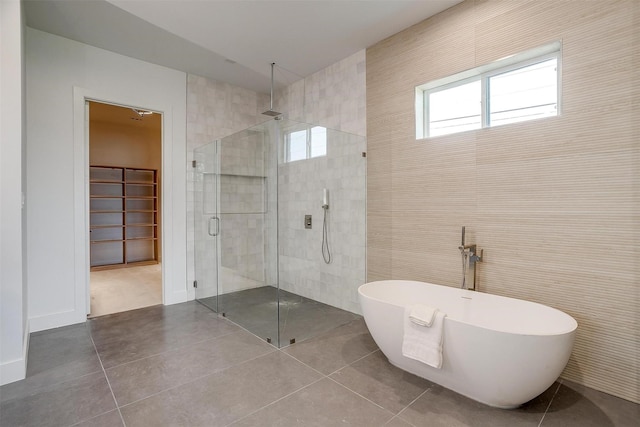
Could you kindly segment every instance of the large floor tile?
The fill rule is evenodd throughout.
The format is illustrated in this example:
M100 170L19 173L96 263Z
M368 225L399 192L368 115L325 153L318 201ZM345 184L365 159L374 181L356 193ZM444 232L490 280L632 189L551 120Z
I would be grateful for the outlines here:
M183 384L204 376L276 350L274 347L247 332L240 331L164 353L117 366L106 370L107 374L118 404L122 406L175 386Z
M168 351L240 330L237 326L221 318L205 307L195 302L189 302L170 306L155 306L93 319L89 321L92 336L105 368L111 367Z
M28 359L26 379L0 387L0 402L19 398L34 394L55 384L83 376L90 373L101 372L101 367L86 324L82 323L32 334L30 338L30 348Z
M0 404L0 426L35 426L39 427L54 426L68 426L115 409L115 403L108 385L103 373L99 372L58 384L47 389L26 397L6 401Z
M269 286L255 288L226 294L201 300L200 302L225 314L227 318L253 333L264 339L270 338L273 344L282 347L288 346L292 340L299 342L327 331L361 317L355 314L282 290ZM276 342L279 335L280 343Z
M640 405L564 380L561 385L542 423L542 427L563 427L568 426L591 427L637 427L640 423Z
M293 339L299 342L324 333L339 326L361 318L361 316L321 303L300 296L299 298L289 302L283 302L280 307L280 328L281 346L285 346Z
M417 400L398 415L404 420L417 427L501 427L538 426L558 386L557 382L538 397L516 409L507 410L494 408L477 402L438 385L434 384Z
M161 393L121 408L127 426L224 426L261 408L321 378L319 374L278 350L266 355Z
M332 378L345 386L386 409L396 414L409 405L427 389L432 383L402 370L390 364L387 359L381 351L376 352L357 361L333 374Z
M358 319L321 335L288 347L284 351L306 364L327 375L369 354L378 348L369 333L363 319Z
M236 427L263 426L316 426L320 427L344 425L358 427L384 426L393 416L393 414L379 407L327 378L325 378L241 420L232 425Z

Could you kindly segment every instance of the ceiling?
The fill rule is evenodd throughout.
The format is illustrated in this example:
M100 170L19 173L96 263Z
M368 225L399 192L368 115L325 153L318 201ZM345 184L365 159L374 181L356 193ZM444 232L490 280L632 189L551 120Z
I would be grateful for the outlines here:
M111 124L116 124L122 126L132 126L139 129L152 130L160 131L161 127L161 121L162 117L160 113L142 114L136 113L132 108L91 101L89 102L90 108L90 118L91 122L101 122Z
M463 0L81 0L24 0L27 26L131 57L265 93L270 89L270 62L276 62L276 87L293 83L458 3Z

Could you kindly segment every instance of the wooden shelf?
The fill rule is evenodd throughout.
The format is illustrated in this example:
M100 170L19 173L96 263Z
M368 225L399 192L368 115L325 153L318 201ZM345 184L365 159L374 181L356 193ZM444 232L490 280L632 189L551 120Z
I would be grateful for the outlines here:
M90 199L91 203L90 216L91 220L90 229L93 233L90 241L91 245L91 270L123 267L137 265L157 263L158 255L158 186L156 170L106 166L90 165Z
M130 262L126 264L118 265L101 265L92 267L91 270L94 271L109 270L117 268L125 268L142 266L158 264L158 260L152 260L150 261L142 261Z

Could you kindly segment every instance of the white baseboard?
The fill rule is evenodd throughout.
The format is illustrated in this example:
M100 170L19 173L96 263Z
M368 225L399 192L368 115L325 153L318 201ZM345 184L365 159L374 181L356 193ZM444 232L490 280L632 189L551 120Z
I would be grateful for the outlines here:
M4 363L0 365L0 385L4 385L7 384L24 379L26 376L26 358L22 358L16 360Z
M185 302L189 300L189 296L187 290L182 290L184 291L172 292L167 292L165 295L164 302L162 302L166 305L170 305Z
M30 318L31 332L36 332L61 327L86 322L86 313L82 310L71 310L69 311L61 312Z
M29 329L29 321L27 321L23 339L23 347L22 358L1 364L0 365L0 386L24 379L26 376L30 334Z

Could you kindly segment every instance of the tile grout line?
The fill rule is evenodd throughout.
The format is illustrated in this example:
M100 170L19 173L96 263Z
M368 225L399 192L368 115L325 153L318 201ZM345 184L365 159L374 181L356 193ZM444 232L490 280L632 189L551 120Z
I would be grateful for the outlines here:
M423 392L408 404L400 411L396 414L394 418L399 418L403 421L413 426L413 424L401 417L399 416L407 409L418 400L424 396L427 392L431 390L432 386L430 384L430 386L426 388Z
M363 356L333 371L328 374L324 374L324 373L316 369L297 358L295 356L284 351L287 347L278 350L302 364L307 367L313 370L326 377L328 377L353 364L367 357L380 350L379 348L370 352Z
M126 362L115 365L105 369L111 369L122 366L137 362L153 357L159 356L164 354L182 350L187 347L200 344L221 338L240 332L241 331L232 331L218 336L200 341L197 341L192 343L186 344L177 348L157 353L155 353Z
M135 359L127 362L121 363L117 365L111 366L107 369L111 369L123 365L130 363L136 362L151 357L157 356L162 354L180 349L185 347L202 343L212 340L220 338L239 332L240 331L229 331L231 332L224 333L218 336L187 344L181 346L177 349L173 349L162 352L156 353ZM217 319L223 322L227 322L234 326L237 326L246 331L245 329L234 323L226 318L221 316L214 312L213 313L215 314ZM94 322L99 318L94 318L90 319L87 319L87 324L89 321ZM91 328L88 324L89 333L91 336ZM112 313L115 315L126 312L122 312L118 313ZM207 307L209 313L211 313L210 309ZM141 310L150 307L143 307ZM159 306L163 306L161 303ZM155 306L149 306L152 307L157 307Z
M199 377L195 378L183 383L177 384L168 388L161 390L144 397L131 402L125 404L120 407L123 408L158 395L160 394L177 388L203 379L210 376L221 373L231 368L236 367L254 360L268 355L273 353L278 349L275 349L246 360L240 363L223 368Z
M387 422L394 418L395 418L396 414L364 396L357 392L351 389L345 385L330 377L340 371L364 359L381 350L378 348L363 356L335 370L328 374L323 373L310 366L296 358L292 355L280 350L285 354L290 357L307 367L323 375L323 377L318 380L327 379L331 381L350 392L356 395L378 407L383 410L393 415ZM310 386L310 384L303 388ZM296 392L292 392L292 394Z
M225 425L224 427L227 427L232 425L268 407L275 404L280 401L289 397L294 394L299 392L315 384L320 381L324 380L327 377L321 377L314 381L291 392L279 398L274 401L259 408L235 420L230 423Z
M363 359L380 350L379 348L376 349L357 359L352 362L345 365L328 374L321 372L302 361L298 359L294 356L284 351L287 347L283 348L276 348L275 350L291 358L306 367L321 375L321 377L314 381L298 389L293 391L270 403L249 413L238 419L224 426L226 427L230 426L280 401L325 379L327 379L346 389L346 390L355 394L378 407L387 412L393 415L388 421L389 421L396 416L392 412L346 387L329 376Z
M91 418L84 419L78 422L71 425L70 427L73 427L78 426L89 421L90 421L114 411L115 410L111 410L104 412L91 417Z
M120 406L119 406L111 385L100 356L97 349L96 345L91 334L89 329L89 335L100 364L103 374L107 383L113 399L117 410L124 427L126 427L126 423L120 410Z
M548 412L552 404L552 403L556 396L562 384L562 380L561 379L553 395L550 400L540 421L538 425L538 427L541 427L544 419L545 419L546 415Z
M276 347L273 343L269 343L263 338L259 336L247 329L241 325L220 314L214 312L212 312L217 314L218 318L229 323L254 336L259 339L259 340L268 344L275 348L277 350L281 350L280 348ZM210 310L212 310L206 306L207 305L201 304L206 307Z
M310 369L319 374L323 377L323 378L328 376L327 375L298 359L294 356L284 351L284 349L276 349L284 355L291 358L297 362Z
M341 387L354 394L358 396L372 404L385 411L392 415L392 417L388 420L386 421L388 422L393 418L394 418L396 414L373 401L357 392L353 390L352 390L345 385L330 377L327 377L328 380L332 381Z

